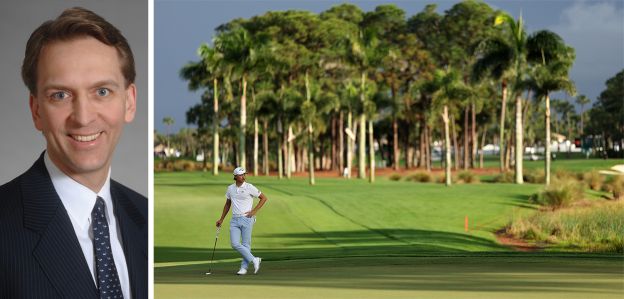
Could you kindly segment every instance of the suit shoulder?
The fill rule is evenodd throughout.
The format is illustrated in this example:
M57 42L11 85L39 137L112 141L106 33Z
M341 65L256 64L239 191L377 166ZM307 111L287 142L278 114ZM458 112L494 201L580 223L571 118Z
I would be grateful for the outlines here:
M21 200L21 184L20 184L22 176L18 176L12 180L0 186L0 211L6 211L9 207L14 205L15 202Z
M145 215L147 215L148 203L146 197L135 191L116 181L111 179L111 188L114 188L118 192L123 195L127 198Z

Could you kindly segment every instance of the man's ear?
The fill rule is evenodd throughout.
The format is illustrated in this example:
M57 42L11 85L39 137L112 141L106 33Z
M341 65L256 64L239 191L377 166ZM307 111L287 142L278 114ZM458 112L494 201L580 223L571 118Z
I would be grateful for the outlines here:
M30 94L29 99L29 104L32 118L35 128L40 131L43 131L43 127L39 109L39 106L37 98L34 95Z
M124 118L126 123L128 123L132 122L135 116L136 110L136 86L133 82L126 88L125 93L126 93L125 104L125 114Z

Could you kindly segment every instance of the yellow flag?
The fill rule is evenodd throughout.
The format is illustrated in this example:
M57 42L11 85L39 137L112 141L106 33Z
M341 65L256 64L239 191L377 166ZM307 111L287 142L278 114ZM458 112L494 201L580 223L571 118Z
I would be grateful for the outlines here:
M496 26L501 24L505 22L506 18L506 16L504 15L498 15L495 19L495 23L494 25Z

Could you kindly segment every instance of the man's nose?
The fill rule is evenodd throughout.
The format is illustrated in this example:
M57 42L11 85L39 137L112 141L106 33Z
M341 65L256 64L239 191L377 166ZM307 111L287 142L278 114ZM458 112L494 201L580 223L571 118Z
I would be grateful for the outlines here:
M73 116L72 118L74 122L82 126L85 126L92 122L95 117L96 113L95 108L92 102L87 95L83 94L78 94L74 100L73 105Z

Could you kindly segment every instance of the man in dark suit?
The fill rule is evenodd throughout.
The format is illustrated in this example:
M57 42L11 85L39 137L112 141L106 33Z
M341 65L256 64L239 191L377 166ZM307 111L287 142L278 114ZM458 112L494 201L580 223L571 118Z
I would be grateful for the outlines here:
M134 58L127 41L118 29L91 11L80 8L72 8L65 11L56 19L44 23L33 32L27 44L22 70L22 77L30 93L30 108L34 125L46 139L46 149L30 169L10 182L0 187L0 298L148 298L148 271L147 250L148 240L147 199L110 178L112 156L125 124L133 120L136 109L136 95Z

